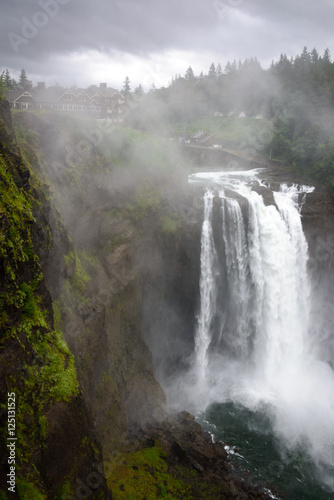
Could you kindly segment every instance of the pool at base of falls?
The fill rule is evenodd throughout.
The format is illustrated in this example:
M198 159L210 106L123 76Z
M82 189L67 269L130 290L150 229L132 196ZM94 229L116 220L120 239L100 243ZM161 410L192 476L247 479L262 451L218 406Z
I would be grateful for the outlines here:
M334 500L334 492L330 491L322 482L319 473L314 464L308 457L307 453L302 444L296 448L289 449L289 443L284 443L274 436L271 420L268 415L269 407L264 407L257 411L252 411L239 404L229 402L212 404L207 410L198 416L198 420L205 429L213 435L215 440L224 442L231 459L240 472L254 484L267 487L274 494L273 498L282 498L288 500ZM334 471L326 471L332 475Z

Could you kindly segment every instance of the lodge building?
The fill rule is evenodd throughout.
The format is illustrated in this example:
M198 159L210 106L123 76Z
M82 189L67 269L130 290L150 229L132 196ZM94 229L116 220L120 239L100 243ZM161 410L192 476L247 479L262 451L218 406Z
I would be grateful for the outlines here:
M118 90L112 88L108 88L106 83L101 83L99 87L94 85L86 89L76 87L66 88L58 86L47 88L44 82L39 82L36 87L32 87L32 82L29 81L23 90L6 90L6 97L10 104L11 109L16 110L51 110L60 112L81 113L89 114L97 118L107 118L116 123L122 123L126 107L124 98Z

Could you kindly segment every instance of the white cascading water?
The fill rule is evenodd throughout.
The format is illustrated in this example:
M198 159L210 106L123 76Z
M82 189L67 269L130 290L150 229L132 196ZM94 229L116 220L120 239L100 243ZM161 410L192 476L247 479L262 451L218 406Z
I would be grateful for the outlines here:
M207 356L207 351L211 341L210 331L216 305L216 274L218 270L217 265L216 251L214 245L212 227L211 223L212 219L212 211L214 194L212 190L207 190L204 196L204 220L202 228L201 243L201 265L200 288L200 294L201 298L199 314L197 320L198 324L195 339L195 343L196 363L198 367L198 383L200 387L205 387L205 382L206 370L208 361Z
M195 341L196 349L195 369L199 386L199 404L206 407L214 402L234 401L251 410L267 408L275 434L290 448L303 445L314 462L322 471L325 482L334 490L334 373L329 364L317 359L314 348L308 338L308 315L310 308L310 286L307 270L308 248L301 224L300 209L304 194L310 188L283 185L274 195L276 206L264 204L262 196L251 190L247 183L239 180L216 193L222 200L222 233L224 256L220 259L217 243L217 235L213 233L211 221L212 216L213 190L208 190L205 195L205 218L202 231L200 292L201 302ZM219 325L211 320L219 309L221 313ZM219 292L219 288L225 290L225 302ZM223 265L225 269L214 269Z

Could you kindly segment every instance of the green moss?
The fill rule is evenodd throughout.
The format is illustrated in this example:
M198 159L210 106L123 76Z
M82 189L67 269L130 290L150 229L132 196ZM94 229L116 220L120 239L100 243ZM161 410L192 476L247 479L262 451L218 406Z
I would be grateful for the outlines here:
M113 219L117 219L121 217L121 214L119 210L115 209L111 209L110 211L109 209L108 215Z
M78 255L73 251L68 255L64 256L64 260L66 265L73 268L73 272L70 281L74 288L76 292L80 295L84 293L86 289L87 284L92 280L85 270Z
M53 383L53 390L52 392L58 400L69 401L73 396L78 394L78 385L73 357L68 348L63 338L62 334L59 331L55 333L51 351L48 359L53 361L50 362L49 375Z
M25 363L21 372L21 378L20 382L11 381L11 387L17 398L17 441L20 452L20 462L30 463L36 446L41 447L45 441L48 427L48 422L45 413L51 402L59 401L68 402L78 394L79 389L73 357L67 347L60 332L50 332L35 338L27 348L33 355L33 362Z
M174 233L180 229L182 225L182 217L176 214L171 214L173 215L166 216L161 218L160 221L161 231L165 234L169 234Z
M1 216L0 225L0 258L6 259L6 271L10 277L12 282L15 282L16 276L20 263L29 261L33 254L33 247L30 232L30 223L34 221L31 208L28 197L23 188L18 187L10 170L3 157L0 154L0 212ZM13 288L16 285L12 284Z
M116 236L111 239L104 249L104 252L107 253L107 254L112 253L120 246L124 244L127 240L127 239L125 236L121 235L120 236Z
M72 397L78 394L79 390L76 371L73 357L68 348L60 332L57 331L52 334L52 343L45 344L38 348L38 349L45 357L46 364L39 370L39 375L42 380L45 379L45 383L49 386L48 391L51 397L53 397L59 401L69 402Z
M73 357L69 351L59 331L55 332L50 321L50 314L46 309L47 303L41 292L44 286L40 284L43 278L38 259L33 246L32 230L35 220L32 214L33 199L30 192L21 187L21 178L25 168L20 159L0 156L0 257L5 265L4 278L0 284L0 327L3 334L0 341L2 350L6 348L8 339L12 340L8 352L15 352L15 363L8 363L5 384L16 394L17 404L17 441L20 452L17 465L19 478L22 463L29 464L31 477L28 481L18 482L19 498L28 499L43 498L32 484L39 481L39 476L33 462L34 453L44 445L48 426L46 414L48 407L57 401L67 402L79 393ZM75 281L82 281L80 265L75 277Z
M128 204L125 208L124 213L125 216L130 218L136 223L143 221L147 217L156 213L161 205L162 201L162 191L155 186L147 184L137 189L136 195L136 202L132 205Z
M80 259L84 266L86 262L87 263L94 267L98 267L100 263L99 258L94 254L87 251L83 251L83 250L78 252L79 254Z
M18 479L17 482L17 489L18 495L21 500L47 500L47 496L39 491L34 484L27 482L28 481Z
M146 449L125 455L116 456L113 462L106 463L105 468L108 486L111 488L114 500L123 500L121 499L134 500L142 499L153 500L159 498L174 499L179 498L188 499L192 498L190 486L168 472L168 466L165 460L165 454L158 446Z
M149 210L154 211L158 208L161 202L161 192L154 187L148 185L138 190L136 196L136 209L146 215Z
M54 323L55 329L57 330L61 330L62 326L62 318L65 311L64 310L64 306L61 300L59 299L55 301L54 301L52 305L53 305Z
M24 158L29 170L21 158L13 137L8 133L10 143L5 144L3 125L0 115L1 143L0 152L0 262L2 273L0 284L0 363L4 373L3 390L16 393L16 400L17 474L17 485L18 497L24 500L40 500L47 498L43 491L45 476L40 470L40 458L44 453L50 428L59 423L58 411L59 402L67 404L79 395L79 389L74 361L61 332L65 309L71 311L83 297L90 278L87 272L97 263L92 254L71 252L64 261L68 267L68 296L60 298L54 305L55 329L52 320L49 294L46 290L37 253L45 258L52 244L52 232L47 220L51 220L59 235L64 236L61 219L52 205L52 194L44 183L48 181L46 170L40 166L44 154L37 149L43 144L40 129L36 133L22 127L18 132ZM78 464L74 455L73 469L69 470L59 494L59 500L65 495L74 495ZM89 457L90 444L87 438L82 440L82 445L78 453ZM76 182L80 189L87 184L78 178L73 168L69 175L70 181ZM1 446L6 446L4 429L0 428ZM4 492L0 492L0 500L8 498ZM76 411L71 404L69 411Z
M107 464L106 469L107 482L112 491L113 497L117 500L125 499L129 500L141 499L172 498L185 498L183 490L181 497L182 484L179 484L177 480L166 474L167 469L167 465L163 458L163 452L156 447L153 447L123 456L118 456L116 460L112 463ZM163 497L161 494L160 484L163 488Z
M111 460L105 462L105 473L108 485L115 500L154 500L160 498L171 500L180 499L196 500L201 497L210 500L215 500L222 497L222 492L219 486L202 480L201 476L194 470L180 465L169 465L166 454L156 441L155 446L134 452L115 455Z
M64 498L76 497L75 496L75 494L73 486L72 487L70 481L65 481L61 487L60 488L57 496L57 500L61 500Z

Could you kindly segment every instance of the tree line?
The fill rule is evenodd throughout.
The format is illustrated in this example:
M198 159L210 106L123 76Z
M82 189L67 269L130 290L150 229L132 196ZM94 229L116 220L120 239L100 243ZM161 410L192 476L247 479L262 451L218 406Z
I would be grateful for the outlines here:
M328 48L321 56L315 48L310 53L305 46L302 53L293 58L283 54L267 69L263 69L257 58L228 62L223 70L221 64L211 64L206 74L195 75L190 65L184 75L174 75L168 86L157 89L150 89L145 100L134 106L129 117L130 123L137 128L150 131L168 130L175 125L184 126L202 117L216 116L218 120L222 117L237 116L241 113L250 118L264 118L274 133L272 141L267 145L263 153L273 159L282 160L305 179L322 182L334 186L334 65ZM127 100L136 100L136 94L143 94L142 87L131 92L129 79L127 76Z
M7 69L0 74L0 88L3 89L9 90L24 89L27 84L28 80L25 69L21 70L18 82L11 76L9 70Z
M334 186L334 65L328 48L321 56L315 48L310 53L305 46L302 53L293 58L283 54L267 69L263 69L257 58L228 62L223 69L220 63L211 63L206 74L196 75L190 65L183 76L175 74L167 86L158 88L154 85L145 93L143 86L139 85L132 92L130 78L126 76L121 90L131 110L127 119L130 126L149 132L165 132L176 128L180 129L200 118L216 116L218 121L221 117L237 116L241 113L250 118L260 117L268 121L268 125L273 131L273 139L262 152L273 159L282 160L304 178L325 183ZM0 76L0 91L5 88L9 89L24 88L28 80L24 68L17 83L5 69Z

